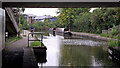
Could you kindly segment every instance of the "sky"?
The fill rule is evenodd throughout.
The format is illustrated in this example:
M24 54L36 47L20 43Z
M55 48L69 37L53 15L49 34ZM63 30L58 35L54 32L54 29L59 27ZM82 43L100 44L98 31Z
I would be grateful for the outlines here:
M94 12L92 11L98 8L91 8L90 12Z
M57 8L25 8L24 14L32 14L38 16L42 16L46 15L57 16L59 14L56 14L57 10Z
M56 14L58 8L25 8L24 14L32 14L38 16L50 15L51 16L58 16L57 12ZM96 9L98 8L93 8L89 11L91 12L95 9Z

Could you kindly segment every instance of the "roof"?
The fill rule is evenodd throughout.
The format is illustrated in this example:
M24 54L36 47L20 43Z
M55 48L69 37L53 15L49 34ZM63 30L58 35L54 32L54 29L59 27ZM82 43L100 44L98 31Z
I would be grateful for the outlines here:
M23 14L25 16L29 16L27 14Z
M51 16L37 16L33 19L40 19L51 18Z
M37 15L29 14L24 14L22 15L29 16L35 16Z

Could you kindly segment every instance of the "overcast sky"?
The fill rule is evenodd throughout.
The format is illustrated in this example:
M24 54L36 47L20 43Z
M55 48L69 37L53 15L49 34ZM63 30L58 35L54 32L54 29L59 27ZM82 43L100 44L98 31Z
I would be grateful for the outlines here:
M38 16L50 15L51 16L58 16L57 12L56 14L58 8L25 8L24 14L32 14ZM91 12L95 9L96 9L98 8L93 8L89 11Z
M92 11L98 8L91 8L90 12L94 12Z
M32 14L38 16L49 15L53 16L57 16L56 11L57 13L57 8L25 8L24 14Z

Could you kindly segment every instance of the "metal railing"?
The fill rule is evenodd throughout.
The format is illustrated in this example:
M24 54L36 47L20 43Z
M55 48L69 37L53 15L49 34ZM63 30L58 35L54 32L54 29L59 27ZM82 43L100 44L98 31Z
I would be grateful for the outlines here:
M43 36L44 32L32 32L28 34L28 48L29 46L29 42L32 41L41 41L42 43L43 39ZM34 34L32 35L36 34L40 34L41 35L41 39L35 39L31 40L29 37L30 35Z

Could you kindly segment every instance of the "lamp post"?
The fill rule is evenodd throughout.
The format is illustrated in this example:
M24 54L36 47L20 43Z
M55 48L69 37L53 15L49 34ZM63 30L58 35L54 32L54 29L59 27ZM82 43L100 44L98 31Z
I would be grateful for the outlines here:
M18 27L20 28L20 9L18 7ZM20 30L18 32L18 38L20 38Z
M20 22L21 24L20 19L20 14L21 10L22 9L18 8L19 14L18 12L19 16L19 29L20 27ZM18 38L20 38L20 29L18 33Z
M7 40L8 38L8 32L5 32L5 42L9 41ZM6 46L5 45L5 47L6 47Z
M5 32L5 37L8 38L8 32ZM6 39L6 41L7 41L7 40Z

